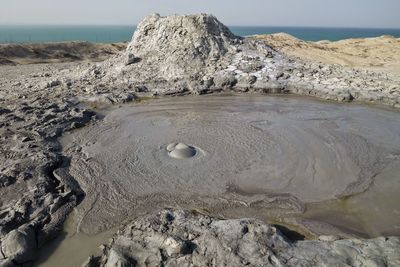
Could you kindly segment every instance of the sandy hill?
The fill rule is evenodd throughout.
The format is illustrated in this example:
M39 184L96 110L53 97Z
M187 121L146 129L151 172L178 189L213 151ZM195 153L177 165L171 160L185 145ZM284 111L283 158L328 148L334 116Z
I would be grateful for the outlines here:
M309 42L298 39L288 34L282 33L267 35L258 35L253 38L265 40L270 46L287 54L287 55L296 57L310 61L318 61L330 64L338 64L355 68L361 68L379 71L384 71L396 74L400 74L400 38L396 38L391 36L383 36L374 38L354 39L349 39L333 42L329 41Z

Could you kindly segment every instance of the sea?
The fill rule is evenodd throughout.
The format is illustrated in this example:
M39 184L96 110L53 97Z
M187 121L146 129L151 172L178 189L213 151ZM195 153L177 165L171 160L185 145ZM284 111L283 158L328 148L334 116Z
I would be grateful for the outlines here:
M131 38L136 28L135 26L128 26L124 25L120 26L54 26L0 26L0 43L36 43L49 42L72 41L86 41L102 43L109 43L129 41ZM283 32L287 33L304 40L311 41L327 40L334 41L351 38L360 38L375 37L383 35L391 35L400 38L400 29L381 29L375 28L371 29L365 28L328 28L306 27L284 27L252 26L228 26L233 33L240 36L245 36L259 34L269 34Z

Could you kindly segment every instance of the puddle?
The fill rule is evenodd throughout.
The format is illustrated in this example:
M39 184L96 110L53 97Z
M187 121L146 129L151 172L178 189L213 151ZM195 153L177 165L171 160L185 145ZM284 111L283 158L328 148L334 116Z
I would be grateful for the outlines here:
M49 267L59 266L60 267L79 266L88 259L89 255L98 255L100 251L100 245L108 243L108 241L116 230L115 228L95 235L88 235L77 232L77 225L74 213L72 213L65 223L62 234L43 248L40 254L39 259L34 266Z

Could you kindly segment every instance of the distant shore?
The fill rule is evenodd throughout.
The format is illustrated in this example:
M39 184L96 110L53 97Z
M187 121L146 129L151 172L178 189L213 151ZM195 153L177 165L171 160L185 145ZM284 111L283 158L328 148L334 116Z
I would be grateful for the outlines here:
M5 26L0 25L0 43L11 43L15 44L28 43L60 42L77 41L87 41L97 43L114 43L130 41L133 33L136 29L136 25L131 25L77 26L53 26L37 25ZM326 40L335 41L352 38L368 38L386 35L391 35L398 38L400 37L400 29L361 28L341 28L301 27L269 26L229 26L230 30L236 35L241 36L246 36L284 32L306 41L315 41Z

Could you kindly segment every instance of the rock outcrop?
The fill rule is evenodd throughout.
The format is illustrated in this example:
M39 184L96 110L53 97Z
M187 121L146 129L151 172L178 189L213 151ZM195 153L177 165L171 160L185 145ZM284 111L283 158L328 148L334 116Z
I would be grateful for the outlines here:
M74 188L73 179L69 181L58 175L56 169L62 166L64 161L61 153L61 148L57 138L67 131L78 128L91 121L95 113L84 108L76 107L74 103L58 97L61 90L60 86L35 89L26 94L20 83L13 86L1 85L0 96L0 236L0 266L13 266L17 264L29 266L38 256L37 250L58 234L68 214L78 203L81 196L78 188ZM24 69L18 69L19 80L27 77L20 74ZM36 71L41 67L35 66Z
M336 240L332 237L321 237L321 240L309 241L288 239L275 227L253 219L223 220L191 212L166 210L155 214L139 219L127 226L116 234L108 245L103 248L103 253L100 259L92 258L85 266L233 266L398 266L400 262L400 239L395 237L381 238L369 240Z

